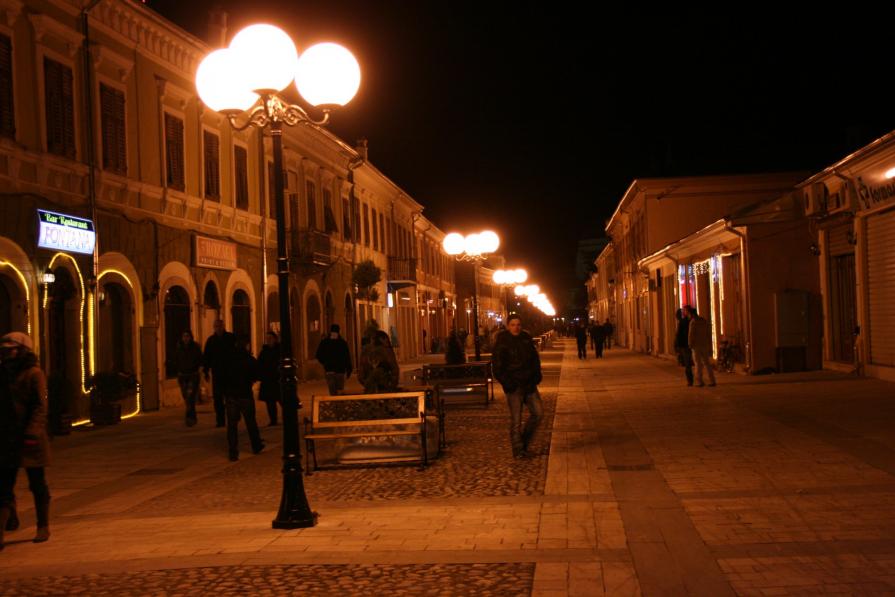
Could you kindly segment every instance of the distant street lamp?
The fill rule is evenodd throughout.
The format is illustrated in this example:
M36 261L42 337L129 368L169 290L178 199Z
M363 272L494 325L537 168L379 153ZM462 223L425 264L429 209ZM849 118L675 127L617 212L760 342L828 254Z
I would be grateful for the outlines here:
M294 43L284 31L272 25L256 24L241 30L232 40L229 47L211 52L202 61L196 74L196 85L199 96L208 107L225 115L233 129L240 131L253 126L269 132L273 147L273 188L275 204L281 345L280 388L283 413L283 486L280 507L272 526L279 529L307 528L316 525L316 514L311 511L303 485L298 432L298 413L300 406L297 393L296 368L293 356L289 302L289 269L286 247L282 134L284 124L291 126L302 125L316 128L327 124L332 110L349 102L357 92L360 82L360 70L357 62L349 51L335 44L323 43L310 47L299 56ZM319 120L313 119L303 107L285 102L277 94L293 83L307 103L321 110L324 116Z
M492 231L482 231L484 232L464 236L455 232L446 235L443 241L443 248L448 255L454 256L457 261L473 262L473 325L475 356L476 361L481 360L481 350L479 334L477 291L477 281L478 264L486 259L488 254L493 253L498 249L500 242L498 235Z
M509 289L522 284L527 281L528 275L525 269L518 268L509 270L499 269L494 271L492 279L495 284L503 288L504 300L506 311L506 317L510 316L510 306Z

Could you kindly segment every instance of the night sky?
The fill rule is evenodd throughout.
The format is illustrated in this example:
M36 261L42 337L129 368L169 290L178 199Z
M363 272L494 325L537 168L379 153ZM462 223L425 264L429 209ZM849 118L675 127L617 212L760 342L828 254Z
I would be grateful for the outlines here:
M350 1L218 0L148 0L148 6L204 39L208 8L216 4L229 12L233 34L246 23L268 21L286 29L301 49L319 41L336 41L350 48L360 60L363 78L360 93L348 107L335 115L331 130L350 143L363 136L369 139L371 162L425 207L425 214L444 230L470 232L489 227L499 232L510 265L525 265L560 309L575 281L574 268L577 239L596 237L634 177L716 174L821 169L895 127L893 9L850 4L799 15L758 10L744 13L731 9L640 8L628 11L586 10L577 2Z

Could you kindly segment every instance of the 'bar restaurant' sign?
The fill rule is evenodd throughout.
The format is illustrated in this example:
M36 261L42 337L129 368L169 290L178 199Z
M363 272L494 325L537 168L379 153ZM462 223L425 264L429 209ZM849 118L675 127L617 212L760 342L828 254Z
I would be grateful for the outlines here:
M37 210L39 227L38 234L38 246L42 248L85 254L92 254L94 250L96 237L94 225L91 220L43 210Z

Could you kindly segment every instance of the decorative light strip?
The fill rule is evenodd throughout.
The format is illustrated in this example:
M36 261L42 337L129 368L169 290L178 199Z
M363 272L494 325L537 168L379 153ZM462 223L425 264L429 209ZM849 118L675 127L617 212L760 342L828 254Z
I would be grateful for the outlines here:
M123 272L113 269L107 269L101 272L100 272L97 278L97 285L104 275L109 274L116 274L126 281L131 290L131 293L135 301L137 300L136 293L132 282ZM122 420L131 418L139 414L142 409L142 397L141 384L137 383L136 402L136 409L131 413L121 416Z
M725 282L723 272L723 263L724 255L719 255L717 258L717 272L719 283L720 299L721 303L720 316L720 331L723 336L725 333L724 309L725 295L725 290L724 292Z
M25 291L26 299L26 317L27 335L32 336L31 314L30 295L30 291L26 279L21 271L14 265L10 262L4 260L0 260L0 267L4 266L12 269L16 273L20 280Z
M712 352L713 358L717 358L718 354L717 347L717 337L718 327L716 319L716 313L717 305L715 287L716 273L714 256L708 260L709 271L710 309L711 313L708 319L710 321L712 337Z

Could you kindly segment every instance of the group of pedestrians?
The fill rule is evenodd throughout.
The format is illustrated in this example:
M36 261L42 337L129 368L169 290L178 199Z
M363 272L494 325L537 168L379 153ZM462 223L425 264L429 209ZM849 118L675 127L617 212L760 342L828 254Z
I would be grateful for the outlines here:
M604 348L608 350L611 346L614 327L608 318L601 324L592 319L587 326L583 321L575 324L574 331L578 353L578 358L585 361L587 357L587 344L589 339L596 358L602 358Z
M711 329L707 320L698 314L695 307L687 305L676 312L677 325L675 344L679 364L684 367L688 387L694 385L693 365L696 364L695 386L700 387L705 386L703 379L703 370L707 372L709 382L707 386L716 386L716 381L710 361L712 349Z
M257 359L252 355L250 339L244 335L239 337L225 330L223 321L217 320L214 324L214 332L206 341L204 350L200 348L189 329L184 331L174 353L174 364L185 408L185 424L190 427L197 424L196 407L200 385L200 371L206 382L211 381L216 427L227 428L228 449L230 461L235 461L239 459L238 438L238 427L240 420L244 420L253 453L260 453L265 447L257 424L252 386L257 381L261 382L259 398L266 403L270 425L277 425L277 404L280 400L279 393L279 369L280 353L277 335L273 332L267 332L264 345Z

